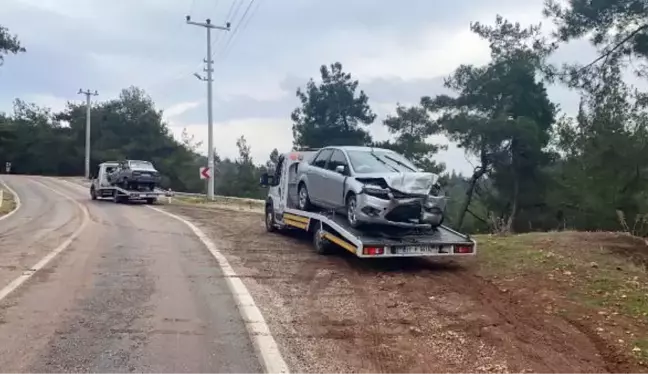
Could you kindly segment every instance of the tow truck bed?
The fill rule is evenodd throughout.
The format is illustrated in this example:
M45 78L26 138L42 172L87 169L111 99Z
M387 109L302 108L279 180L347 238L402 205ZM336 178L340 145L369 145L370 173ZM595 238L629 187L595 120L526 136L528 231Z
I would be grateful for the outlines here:
M154 191L150 191L128 190L120 187L112 186L107 187L101 187L97 189L95 193L96 198L112 198L116 202L120 202L140 200L154 202L159 196L164 196L168 193L159 189L155 189Z
M345 216L322 211L310 212L287 208L281 217L276 217L280 227L287 226L313 232L314 236L314 243L318 252L326 252L326 246L333 243L360 257L408 257L431 256L474 256L476 252L476 242L468 236L444 226L430 232L412 232L408 234L398 233L389 233L389 228L376 228L372 231L353 229L348 223Z

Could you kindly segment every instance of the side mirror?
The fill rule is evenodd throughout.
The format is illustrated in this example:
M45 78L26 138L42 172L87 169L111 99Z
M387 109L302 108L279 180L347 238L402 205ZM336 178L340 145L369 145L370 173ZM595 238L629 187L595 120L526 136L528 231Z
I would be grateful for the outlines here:
M337 165L335 169L336 172L340 174L344 174L346 169L344 165Z
M266 187L274 185L274 176L267 173L263 173L260 178L260 184L261 186Z

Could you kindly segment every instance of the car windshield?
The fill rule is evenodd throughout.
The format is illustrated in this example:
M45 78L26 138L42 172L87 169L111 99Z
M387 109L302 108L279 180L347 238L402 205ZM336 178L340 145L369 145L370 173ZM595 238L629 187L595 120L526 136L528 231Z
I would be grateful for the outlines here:
M370 150L349 150L347 152L352 166L355 172L359 174L380 173L408 172L417 171L417 168L408 160L395 152L382 150L374 150L373 154Z
M150 170L154 170L153 166L150 162L146 161L131 160L130 162L129 160L129 165L131 168L142 169Z

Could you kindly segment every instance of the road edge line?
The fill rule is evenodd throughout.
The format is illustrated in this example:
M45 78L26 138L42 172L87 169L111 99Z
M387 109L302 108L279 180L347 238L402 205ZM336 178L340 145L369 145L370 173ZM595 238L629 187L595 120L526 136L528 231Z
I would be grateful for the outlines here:
M149 206L146 207L175 219L183 223L188 226L209 251L217 261L224 275L229 288L236 302L239 311L242 317L256 350L261 363L264 368L266 373L289 373L289 369L281 354L277 344L266 322L257 306L247 288L231 266L225 256L218 250L216 246L206 234L191 222L179 216L161 209Z
M16 205L12 211L2 216L0 216L0 221L1 221L8 218L18 211L21 208L22 204L20 198L16 192L16 191L7 185L3 178L0 182L1 185L12 194L13 198L14 201Z
M67 239L44 257L33 266L24 272L18 277L6 286L0 290L0 301L1 301L22 285L36 273L36 272L44 267L54 258L60 253L64 251L82 232L85 228L90 220L89 213L86 207L76 201L72 198L34 179L28 179L32 182L39 184L73 202L78 207L82 210L83 218L81 224Z

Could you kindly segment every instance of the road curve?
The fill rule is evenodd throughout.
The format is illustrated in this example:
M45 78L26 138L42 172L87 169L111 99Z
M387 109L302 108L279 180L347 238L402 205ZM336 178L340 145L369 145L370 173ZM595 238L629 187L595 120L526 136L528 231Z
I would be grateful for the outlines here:
M79 204L88 209L89 220L79 236L62 252L24 284L0 301L0 370L7 372L262 372L261 367L234 301L216 261L188 228L180 222L145 207L90 200L87 192L58 180L36 177L4 176L3 180L18 193L22 202L21 210L0 223L0 290L66 240L83 224L85 215Z

